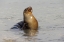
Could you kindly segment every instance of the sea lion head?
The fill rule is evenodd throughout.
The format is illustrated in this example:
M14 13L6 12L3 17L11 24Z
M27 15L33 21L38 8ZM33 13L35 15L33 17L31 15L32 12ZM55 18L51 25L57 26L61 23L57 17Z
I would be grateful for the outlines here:
M32 7L30 6L26 8L25 9L23 13L27 13L31 12L32 14Z

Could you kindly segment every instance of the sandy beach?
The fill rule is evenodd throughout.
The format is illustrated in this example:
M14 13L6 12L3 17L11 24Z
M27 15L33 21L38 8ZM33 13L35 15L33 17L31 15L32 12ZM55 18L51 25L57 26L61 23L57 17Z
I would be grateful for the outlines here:
M64 0L0 0L0 42L64 42ZM37 32L36 36L28 37L30 36L23 36L24 34L24 32L20 30L16 29L14 30L10 30L11 26L12 27L17 23L23 20L23 10L27 7L29 6L32 6L33 10L33 14L36 18L38 21L39 25L38 34Z

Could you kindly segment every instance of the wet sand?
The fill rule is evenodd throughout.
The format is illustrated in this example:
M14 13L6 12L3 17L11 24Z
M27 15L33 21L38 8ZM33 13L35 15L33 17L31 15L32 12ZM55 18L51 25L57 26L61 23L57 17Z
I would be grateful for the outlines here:
M27 0L29 1L23 0L0 0L0 42L64 42L64 0ZM17 23L23 20L23 11L26 7L31 6L32 6L33 8L33 14L37 19L39 23L39 27L38 31L35 36L24 36L24 34L25 34L23 30L22 31L18 29L12 30L9 29L12 27Z

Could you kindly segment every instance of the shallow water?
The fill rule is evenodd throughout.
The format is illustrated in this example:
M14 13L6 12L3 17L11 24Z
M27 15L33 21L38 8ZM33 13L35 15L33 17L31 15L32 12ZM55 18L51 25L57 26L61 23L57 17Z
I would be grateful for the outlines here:
M23 0L0 0L0 42L64 42L64 0L34 0L36 1L32 0L27 0L29 1ZM30 36L26 36L23 30L16 29L14 30L10 30L11 27L14 27L12 26L19 22L23 20L23 11L26 7L31 6L32 6L33 8L33 14L37 19L39 23L39 28L37 34L35 31L34 34L36 35Z

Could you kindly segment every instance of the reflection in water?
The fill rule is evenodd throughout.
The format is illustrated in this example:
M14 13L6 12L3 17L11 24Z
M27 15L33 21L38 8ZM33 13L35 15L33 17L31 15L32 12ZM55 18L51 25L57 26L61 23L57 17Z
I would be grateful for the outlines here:
M25 30L24 31L25 34L22 36L27 36L27 38L24 38L26 39L24 40L29 42L30 41L35 42L36 38L34 38L34 35L35 37L38 32L38 30L35 30L27 29Z
M24 36L35 36L37 32L37 30L26 29L25 31L24 29L24 34L25 32Z

